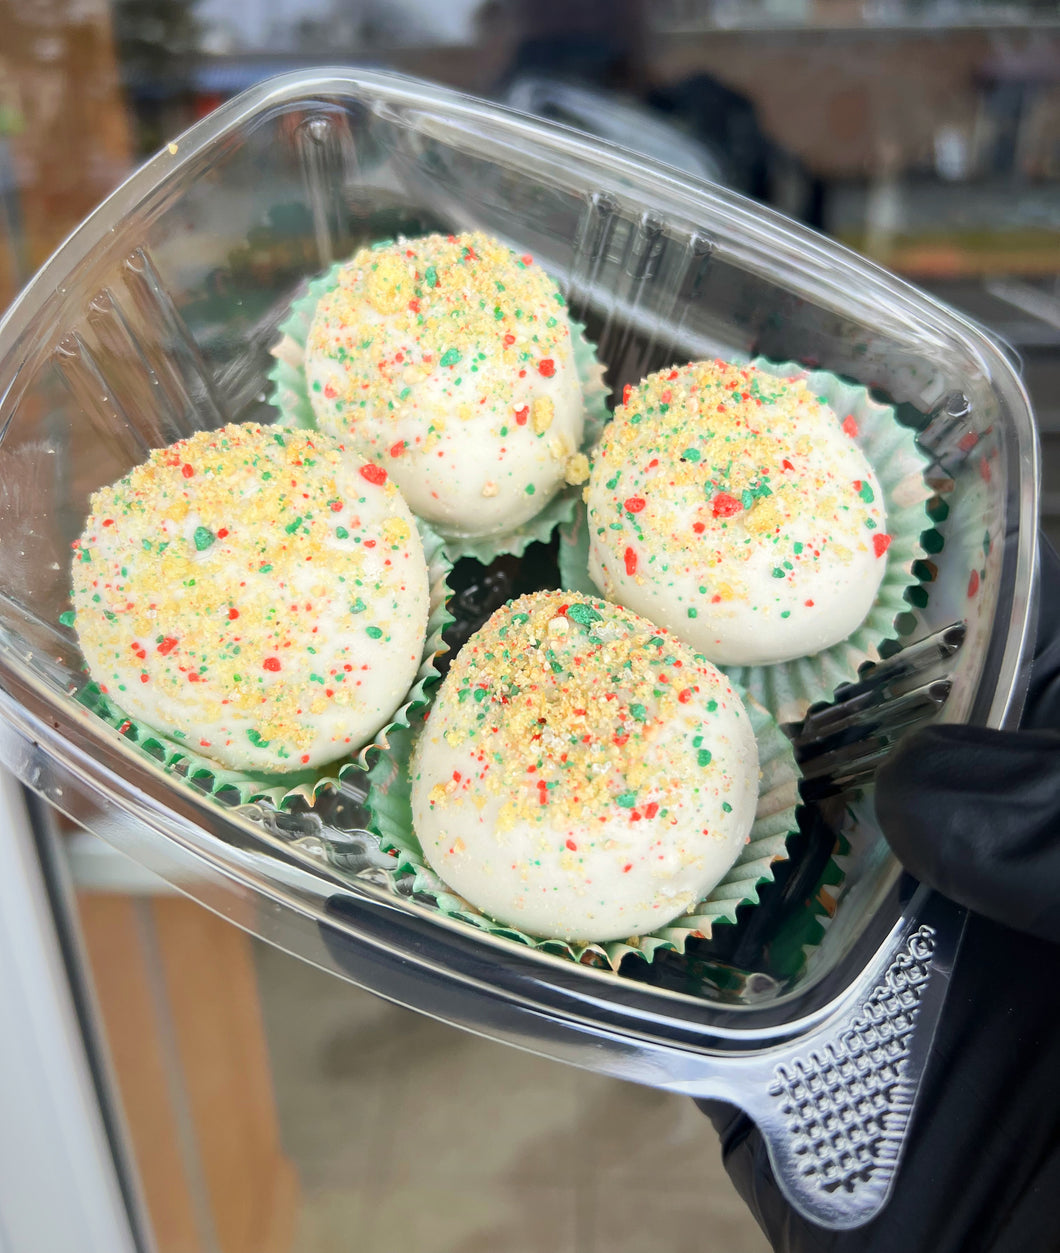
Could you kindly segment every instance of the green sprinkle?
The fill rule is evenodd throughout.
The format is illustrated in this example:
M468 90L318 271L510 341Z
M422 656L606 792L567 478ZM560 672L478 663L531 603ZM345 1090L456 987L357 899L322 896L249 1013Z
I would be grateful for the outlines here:
M430 288L435 288L439 285L439 281L436 268L433 266L428 266L425 271L424 277L427 284Z
M775 567L772 571L772 577L777 578L785 578L785 572L783 568L779 567Z
M732 813L732 806L728 801L723 801L722 806L723 812L728 813Z
M718 704L715 699L711 699L707 704L706 708L708 712L714 712L718 709Z
M349 537L349 531L344 526L337 526L335 532L337 538L346 539Z
M571 605L567 611L567 617L581 625L588 628L592 623L603 620L602 615L588 604L579 602Z
M273 568L271 564L265 564L259 567L259 572L265 574L270 573Z
M796 555L800 555L804 548L803 542L796 541L793 545L793 550Z
M616 804L623 808L629 809L633 808L636 803L636 793L633 791L625 791L615 796Z
M862 481L861 487L858 493L859 496L865 503L870 504L874 502L875 498L873 490L870 484L866 481Z
M698 612L696 608L690 607L687 611L687 615L689 619L694 619L698 617Z
M246 735L251 744L259 748L265 748L269 746L269 741L262 738L260 733L257 729L251 728L247 730Z
M790 617L790 611L786 610L781 612L780 616L782 619L786 619Z
M76 612L73 610L68 610L59 615L59 623L68 627L73 626L76 616Z
M684 450L681 454L681 459L688 462L697 463L701 460L701 455L698 449L690 447Z
M366 605L362 598L358 596L350 606L350 612L354 614L358 614L365 611Z
M373 625L366 628L366 632L370 638L375 639L382 638L383 632L379 627Z
M644 705L639 703L630 704L630 714L637 722L645 722L647 719L647 712Z
M455 348L450 348L440 357L439 364L444 367L448 367L455 366L461 359L461 354L459 350Z
M213 545L216 540L215 534L208 528L204 526L198 526L195 530L193 536L193 541L195 546L198 551L204 551Z
M481 703L487 696L487 689L480 687L475 689L474 690L473 695L474 699L477 703Z
M701 767L706 767L712 762L712 753L707 749L699 749L697 756L697 764Z
M530 495L534 495L536 491L536 486L532 483L528 483L524 489L526 494Z
M299 515L290 523L286 525L284 529L287 534L293 534L298 528L302 524L303 518Z

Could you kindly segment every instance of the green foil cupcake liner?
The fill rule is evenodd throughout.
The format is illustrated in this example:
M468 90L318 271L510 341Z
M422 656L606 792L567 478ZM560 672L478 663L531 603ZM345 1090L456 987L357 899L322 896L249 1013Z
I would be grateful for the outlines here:
M709 938L715 925L735 922L738 906L759 903L758 886L773 879L773 863L788 858L787 839L797 828L799 772L791 745L774 718L756 702L743 697L758 745L760 770L759 801L749 840L731 868L708 895L662 929L623 941L581 944L535 937L490 918L449 889L427 864L412 825L410 762L414 738L423 722L419 716L391 737L390 752L375 761L368 774L369 789L366 802L372 830L380 837L382 848L393 853L398 861L393 874L398 881L411 878L411 892L430 899L441 913L489 933L581 963L605 966L617 971L623 959L632 954L650 962L659 950L683 953L689 938Z
M263 801L281 809L297 799L311 805L318 793L352 774L368 772L375 758L388 752L395 737L409 726L410 719L430 701L429 689L441 678L435 660L448 649L442 634L453 619L447 608L449 593L447 578L452 568L442 539L422 521L417 520L429 577L429 618L421 662L409 693L390 721L355 756L319 767L286 773L246 773L229 770L195 751L175 736L162 734L141 721L130 717L93 682L88 682L74 697L169 773L184 778L198 790L234 805Z
M267 376L272 385L271 402L280 410L279 424L316 430L316 422L304 370L305 347L315 310L321 298L338 286L337 274L342 265L335 265L325 274L311 281L305 294L292 301L289 314L279 328L281 338L272 350L275 361ZM528 545L536 541L547 542L556 527L572 518L580 496L580 487L561 488L536 515L512 531L475 538L442 533L451 561L470 556L487 565L504 553L520 557ZM581 451L588 452L598 440L610 416L606 404L610 391L604 381L604 367L598 360L594 349L585 336L585 326L570 318L574 363L583 394L585 422Z
M811 656L765 666L720 666L726 675L763 705L782 723L801 720L812 704L831 701L838 686L856 680L859 668L867 661L879 661L881 644L896 637L895 620L910 609L906 591L920 582L912 568L925 554L920 536L931 525L925 507L931 491L924 478L927 460L915 444L915 433L898 422L893 407L874 400L866 388L793 362L776 363L757 357L748 364L785 379L804 378L810 390L842 418L853 416L859 431L854 438L877 475L886 505L888 533L891 537L884 575L875 602L860 627L842 642ZM560 574L564 589L600 595L588 572L589 540L586 509L583 503L562 527L560 537Z

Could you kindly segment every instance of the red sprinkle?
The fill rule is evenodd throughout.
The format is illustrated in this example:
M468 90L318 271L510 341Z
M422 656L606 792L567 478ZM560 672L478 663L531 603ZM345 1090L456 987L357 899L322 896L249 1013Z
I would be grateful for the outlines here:
M526 424L529 416L529 406L523 406L522 408L515 410L515 417L517 424L521 426Z
M680 703L688 703L692 696L692 691L690 688L686 688L678 693L678 699Z
M337 396L337 392L335 388L331 383L326 383L323 389L323 394L325 398L330 400L335 398Z
M649 819L653 818L658 813L659 807L658 803L653 801L648 803L645 807L644 814Z
M632 863L627 863L623 868L623 873L629 873L632 868Z
M632 389L632 385L627 383L623 388L622 403L624 405L628 404Z
M330 507L332 511L337 512L341 511L344 506L342 500L334 500L330 502Z
M420 311L420 303L418 299L411 299L408 304L408 309L413 312L418 314Z
M529 265L533 264L533 259L532 255L528 254L524 254L521 259L525 265Z
M263 668L271 672L278 672L281 668L281 664L278 658L274 657L269 657L264 660L263 664Z
M235 620L239 618L239 611L234 607L230 607L228 612L228 616L229 620Z
M405 452L405 440L399 440L394 443L389 450L390 457L399 457Z
M163 655L169 654L178 644L178 640L173 637L165 637L157 647L157 652Z
M639 513L646 507L646 499L639 497L629 497L624 503L624 508L631 513Z
M226 538L228 536L229 532L227 528L220 528L217 533L217 538L222 539Z
M140 678L141 683L147 683L149 680L149 676L145 673L141 673Z
M360 473L363 478L374 485L380 486L386 482L387 478L387 473L384 468L374 463L369 463L360 467Z
M842 424L842 429L849 437L856 437L859 433L858 425L853 415L848 415L844 420Z
M807 599L804 603L806 607L813 607L815 602L811 599Z
M633 576L636 572L637 566L637 556L632 547L626 547L624 555L625 568L627 575Z
M110 518L103 519L102 526L107 527L114 525L114 520Z
M728 518L741 511L742 506L740 502L730 494L720 491L714 498L712 504L712 510L715 517Z
M195 472L193 467L189 464L185 463L182 467L182 477L189 478L193 477Z
M794 471L794 465L786 458L782 460L782 468L788 471Z
M566 841L566 848L571 851L577 851L577 845L573 840L568 838Z
M969 578L967 594L969 598L974 597L978 591L980 580L978 570L973 570Z
M515 343L515 338L514 334L508 333L504 335L503 340L504 345L509 347Z
M693 531L697 534L702 534L705 530L705 524L701 522L695 522L693 525Z
M544 358L538 364L538 371L544 377L552 377L555 372L555 363L553 359L549 358Z
M873 535L873 545L876 557L882 557L889 547L892 540L892 536L878 532Z

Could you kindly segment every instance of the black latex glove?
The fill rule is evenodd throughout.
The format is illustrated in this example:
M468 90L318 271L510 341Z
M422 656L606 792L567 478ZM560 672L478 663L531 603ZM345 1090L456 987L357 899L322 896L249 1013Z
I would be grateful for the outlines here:
M724 1166L778 1253L1054 1253L1060 1249L1060 559L1043 543L1038 641L1021 731L1001 732L958 726L933 726L907 738L879 774L876 813L897 857L919 879L972 910L890 1202L881 1215L863 1227L849 1232L827 1232L797 1215L779 1193L759 1132L743 1112L718 1102L701 1102L722 1137Z

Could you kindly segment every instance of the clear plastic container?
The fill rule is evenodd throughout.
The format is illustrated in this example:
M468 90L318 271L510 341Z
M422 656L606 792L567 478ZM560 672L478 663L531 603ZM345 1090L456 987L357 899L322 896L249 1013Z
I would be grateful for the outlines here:
M1034 424L1021 383L994 342L958 315L843 249L735 195L596 142L459 95L386 74L337 70L279 77L227 104L151 160L85 222L29 284L0 326L0 755L22 779L66 813L241 927L382 995L481 1033L580 1065L689 1094L722 1096L746 1107L765 1131L783 1188L803 1211L828 1226L856 1226L885 1203L962 926L960 911L904 880L873 821L871 771L905 729L929 716L1000 726L1018 712L1028 656L1036 537L1037 467ZM615 389L662 365L712 354L797 359L859 380L896 403L932 458L928 552L892 655L797 732L806 776L804 827L760 905L692 950L610 974L490 937L395 889L385 858L362 832L358 793L351 788L319 812L277 814L259 806L231 806L171 773L76 702L83 668L72 631L59 624L70 584L70 544L80 533L92 490L121 476L152 447L231 420L273 419L264 389L276 327L303 281L369 240L436 229L483 229L531 252L556 276L597 343ZM548 571L547 551L532 571L506 564L462 594L466 613Z

